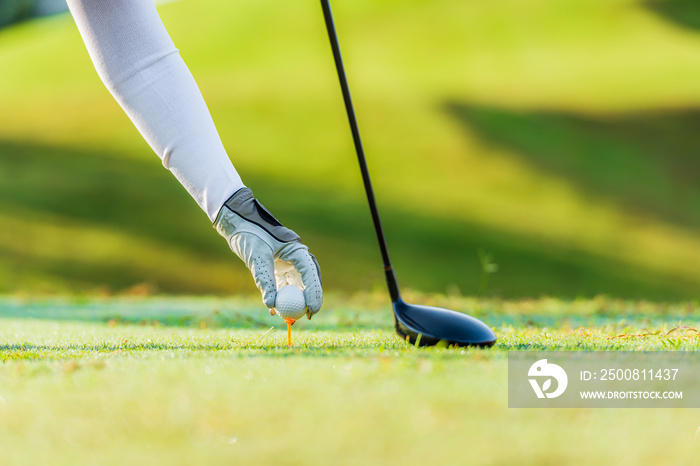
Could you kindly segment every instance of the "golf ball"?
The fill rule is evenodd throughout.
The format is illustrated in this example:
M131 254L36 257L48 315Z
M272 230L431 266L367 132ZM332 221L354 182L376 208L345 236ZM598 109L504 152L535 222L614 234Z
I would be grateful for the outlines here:
M277 291L275 306L276 313L283 319L292 319L297 320L304 316L306 311L306 305L304 295L302 289L295 285L288 285L281 288Z

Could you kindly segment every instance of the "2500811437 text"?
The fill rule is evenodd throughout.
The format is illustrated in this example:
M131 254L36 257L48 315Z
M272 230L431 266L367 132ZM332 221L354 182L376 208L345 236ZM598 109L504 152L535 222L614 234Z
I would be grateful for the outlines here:
M609 368L600 370L600 376L599 380L605 380L609 381L620 380L634 381L639 380L661 380L670 381L675 380L678 373L678 368L662 369L655 370L651 369L632 369L628 368L624 369L617 369ZM595 379L595 373L592 374L588 371L580 371L580 380L590 380L592 375Z

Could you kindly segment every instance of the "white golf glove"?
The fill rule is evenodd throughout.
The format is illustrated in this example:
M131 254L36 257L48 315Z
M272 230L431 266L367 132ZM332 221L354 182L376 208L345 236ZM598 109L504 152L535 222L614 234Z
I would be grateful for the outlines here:
M306 315L308 320L321 309L323 295L320 268L315 258L301 242L300 237L293 231L285 227L263 206L255 199L251 190L245 187L240 189L230 197L222 207L214 223L214 227L227 241L232 250L246 265L253 276L256 285L262 294L262 301L270 309L274 308L277 292L274 263L276 259L291 263L301 276L304 287L304 296L307 307Z

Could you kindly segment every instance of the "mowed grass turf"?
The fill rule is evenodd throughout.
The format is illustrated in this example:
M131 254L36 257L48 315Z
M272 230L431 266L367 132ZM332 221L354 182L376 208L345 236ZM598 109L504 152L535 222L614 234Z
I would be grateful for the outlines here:
M698 350L700 343L697 331L677 327L694 326L697 304L659 304L604 299L568 301L553 300L519 301L479 300L410 294L412 300L467 309L491 323L500 335L494 349L412 348L393 334L388 303L381 295L330 296L327 308L314 320L295 325L293 348L286 348L283 322L268 316L258 303L246 300L191 298L30 299L4 298L0 300L0 460L4 464L263 464L317 465L328 464L620 464L692 464L699 453L700 443L694 437L698 425L697 410L648 409L644 410L598 409L521 410L507 409L507 351L518 350Z
M337 25L385 228L402 283L419 290L516 297L551 295L574 298L600 294L662 300L696 298L700 285L700 187L697 131L700 96L700 34L686 12L699 8L694 2L614 0L559 1L341 0L334 2ZM167 293L206 293L255 292L248 274L210 227L207 220L143 141L96 76L72 19L67 15L15 25L0 32L0 292L123 290L141 282ZM318 2L298 2L201 0L169 3L160 7L161 16L202 90L234 164L262 202L288 226L299 232L320 260L328 289L355 291L384 285L376 248ZM477 251L483 249L499 265L486 290L478 288L482 272Z

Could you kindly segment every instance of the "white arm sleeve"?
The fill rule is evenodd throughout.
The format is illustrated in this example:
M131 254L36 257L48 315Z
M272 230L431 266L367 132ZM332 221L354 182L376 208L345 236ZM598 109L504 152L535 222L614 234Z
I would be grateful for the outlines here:
M197 84L183 61L165 29L151 0L66 0L99 76L151 147L162 160L164 166L169 169L213 221L224 202L243 185L224 148Z

